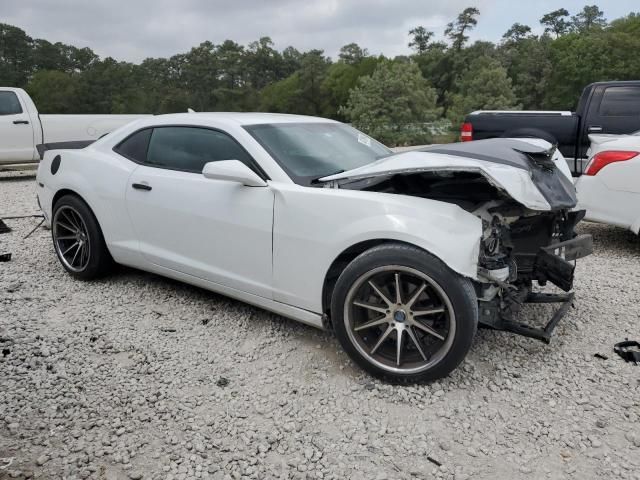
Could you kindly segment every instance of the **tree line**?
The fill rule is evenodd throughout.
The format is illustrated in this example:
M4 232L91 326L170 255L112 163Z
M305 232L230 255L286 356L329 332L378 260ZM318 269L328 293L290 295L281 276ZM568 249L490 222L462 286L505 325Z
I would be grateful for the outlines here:
M443 41L421 25L409 31L411 55L390 57L372 55L364 48L354 43L343 46L334 61L318 48L302 52L291 46L279 51L268 36L243 46L229 39L217 44L207 41L184 53L165 58L148 58L137 64L99 57L92 50L33 38L20 28L0 23L0 85L22 87L30 93L42 113L159 113L181 112L190 107L197 111L267 111L317 115L351 122L384 142L395 144L428 141L434 132L432 124L445 120L456 127L466 113L478 109L573 109L583 87L592 81L640 79L640 14L636 13L608 22L597 5L589 5L573 15L563 8L545 14L539 21L545 32L537 36L529 25L514 23L498 42L478 41L469 43L469 34L482 18L478 9L468 7L446 26Z

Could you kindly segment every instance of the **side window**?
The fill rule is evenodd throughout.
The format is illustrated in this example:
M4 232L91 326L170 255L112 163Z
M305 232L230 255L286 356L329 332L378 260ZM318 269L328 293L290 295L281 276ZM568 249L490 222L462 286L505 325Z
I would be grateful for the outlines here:
M193 127L155 127L149 145L146 163L151 166L201 173L204 166L207 162L234 159L251 166L251 160L248 154L227 134L209 129Z
M10 91L0 91L0 115L14 115L23 113L23 111L18 98L14 92Z
M602 116L640 116L640 87L634 86L614 86L605 89L598 113Z
M114 151L133 161L140 163L144 163L146 160L148 146L152 131L153 130L149 128L137 132L128 137L120 143L114 148Z

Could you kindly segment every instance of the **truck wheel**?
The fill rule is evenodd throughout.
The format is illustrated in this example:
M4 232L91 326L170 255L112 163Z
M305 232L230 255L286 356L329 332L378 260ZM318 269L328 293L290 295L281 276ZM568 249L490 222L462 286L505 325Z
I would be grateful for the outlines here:
M94 215L86 203L74 195L65 195L56 202L53 209L52 230L52 236L55 250L59 260L67 272L78 279L89 280L101 276L108 272L114 263L107 248L100 228Z
M402 244L383 244L364 252L351 262L341 274L335 286L332 299L332 321L338 339L349 356L364 369L376 377L395 383L404 383L434 380L448 375L465 357L476 333L478 320L478 304L474 288L470 281L453 272L440 260L419 248Z

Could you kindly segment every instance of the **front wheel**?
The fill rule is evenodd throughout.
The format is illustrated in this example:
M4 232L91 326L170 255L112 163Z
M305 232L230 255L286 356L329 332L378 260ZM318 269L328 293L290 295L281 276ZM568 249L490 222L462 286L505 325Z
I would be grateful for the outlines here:
M416 247L400 244L383 244L364 252L348 265L337 281L332 298L332 318L337 337L348 355L363 368L375 376L391 382L407 382L430 381L446 376L464 359L471 345L477 329L478 307L475 291L470 281L453 272L439 259Z

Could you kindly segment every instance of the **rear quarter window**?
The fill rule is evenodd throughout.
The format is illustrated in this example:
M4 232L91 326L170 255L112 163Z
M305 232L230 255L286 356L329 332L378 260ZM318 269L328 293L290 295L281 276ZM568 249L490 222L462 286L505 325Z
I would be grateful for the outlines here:
M137 163L144 163L146 159L148 147L152 131L152 128L142 130L138 131L131 135L114 147L114 151L123 156Z
M640 116L640 87L634 86L613 86L607 88L604 92L598 113L602 116Z

